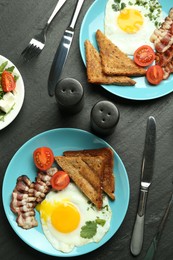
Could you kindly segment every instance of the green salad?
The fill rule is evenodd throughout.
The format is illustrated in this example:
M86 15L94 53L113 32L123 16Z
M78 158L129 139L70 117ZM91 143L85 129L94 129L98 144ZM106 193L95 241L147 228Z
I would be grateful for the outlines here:
M3 121L4 121L5 116L9 113L10 113L13 108L15 104L15 97L14 93L16 86L16 82L18 78L18 76L14 74L14 72L15 66L8 66L8 61L4 61L0 66L0 120Z

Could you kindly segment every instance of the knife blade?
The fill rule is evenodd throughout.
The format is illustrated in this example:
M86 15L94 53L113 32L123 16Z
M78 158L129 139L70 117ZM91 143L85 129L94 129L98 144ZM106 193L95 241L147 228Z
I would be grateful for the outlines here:
M137 214L132 234L131 245L130 244L131 253L136 256L140 254L142 247L143 242L144 226L144 221L146 206L149 188L151 184L154 170L155 145L156 139L156 122L154 117L150 116L147 121L146 133L144 149L142 162L141 173L141 177L140 190L138 206Z
M59 79L63 68L67 59L68 54L72 43L74 32L75 26L81 9L84 2L84 0L78 0L71 21L69 25L64 32L64 33L61 40L56 52L50 71L48 81L48 92L50 96L54 96L55 90L56 85Z

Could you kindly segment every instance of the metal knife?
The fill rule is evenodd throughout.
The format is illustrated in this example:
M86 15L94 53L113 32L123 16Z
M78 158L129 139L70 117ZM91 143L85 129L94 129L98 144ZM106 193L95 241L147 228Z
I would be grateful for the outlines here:
M49 75L48 82L48 92L50 96L53 96L55 92L55 87L61 74L63 68L67 58L71 45L73 38L75 26L81 9L84 2L84 0L78 0L77 4L76 5L75 10L70 23L68 27L66 29L61 40L55 55L51 68Z
M151 116L150 116L147 121L147 125L144 150L142 162L141 176L140 193L138 207L136 219L133 230L130 248L133 255L139 255L141 251L143 242L144 226L144 221L146 206L149 188L151 184L152 180L153 173L154 167L155 147L156 137L156 125L155 118Z

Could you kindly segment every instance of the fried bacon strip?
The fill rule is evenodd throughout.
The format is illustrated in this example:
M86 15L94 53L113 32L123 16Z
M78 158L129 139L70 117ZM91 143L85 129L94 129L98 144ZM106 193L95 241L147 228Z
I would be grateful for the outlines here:
M16 223L17 221L18 225L25 229L29 229L29 228L37 226L38 224L35 218L35 213L33 209L35 208L36 204L36 199L33 194L34 190L34 185L26 175L21 175L23 176L18 177L15 188L14 189L12 195L10 206L11 210L17 215Z
M172 58L171 62L167 63L166 66L162 67L162 68L164 72L164 74L163 78L166 79L168 78L171 73L173 73L173 60Z
M166 66L167 63L171 62L171 61L173 57L173 45L170 45L172 46L163 53L156 52L156 64L161 66L162 67Z
M151 36L150 40L154 43L155 48L156 52L156 64L161 66L163 70L164 74L163 78L166 79L169 77L170 73L173 73L173 68L172 70L173 62L173 8L171 8L169 12L169 14L165 19L160 28L155 30Z
M159 29L155 29L152 35L151 36L150 41L154 43L155 48L157 52L161 52L162 53L166 51L166 50L170 48L173 43L173 8L171 8L169 12L169 15L167 16Z
M51 188L50 178L57 172L57 168L50 168L50 169L45 172L47 173L39 172L37 175L35 182L31 182L31 180L25 175L21 175L17 180L16 185L12 193L11 201L10 206L11 210L17 215L16 221L20 227L24 228L25 229L29 229L38 225L37 221L35 218L35 213L34 209L36 205L42 201L50 190Z
M57 168L55 167L53 168L51 168L46 171L46 174L42 172L39 172L34 183L34 194L37 203L41 203L42 199L43 201L46 195L50 190L51 189L51 185L50 181L52 176L57 172Z

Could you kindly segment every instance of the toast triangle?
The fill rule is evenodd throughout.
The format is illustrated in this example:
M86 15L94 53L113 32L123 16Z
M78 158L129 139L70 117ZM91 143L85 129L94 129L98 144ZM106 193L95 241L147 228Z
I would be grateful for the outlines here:
M88 158L86 157L82 159L81 157L74 157L56 156L55 159L58 164L63 170L67 172L70 178L74 181L77 186L88 198L97 208L97 209L101 209L102 207L102 188L101 181L102 181L100 177L102 174L104 164L103 163L102 158ZM95 165L95 170L92 170L90 166Z
M86 40L85 43L86 60L87 74L88 81L89 83L98 84L108 84L124 86L131 86L135 85L136 82L130 78L126 76L110 76L105 74L102 70L101 59L98 52L94 47L89 40Z
M111 148L107 147L103 148L93 149L84 150L72 151L65 151L63 154L66 156L79 156L82 158L88 156L95 158L95 156L99 156L103 157L104 161L104 167L102 183L102 187L104 192L113 200L115 199L114 190L115 192L115 177L113 171L114 161L113 156L113 152Z
M143 76L146 74L146 70L135 64L135 62L124 53L115 45L99 30L97 30L96 35L96 37L99 48L101 60L103 72L108 75L115 75L134 76Z

